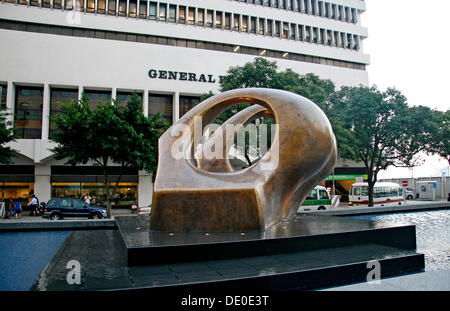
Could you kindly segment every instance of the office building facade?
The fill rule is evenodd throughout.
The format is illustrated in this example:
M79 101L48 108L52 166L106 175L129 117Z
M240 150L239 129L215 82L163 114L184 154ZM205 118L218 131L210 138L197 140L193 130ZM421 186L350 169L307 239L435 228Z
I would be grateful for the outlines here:
M369 56L363 52L363 42L367 35L367 29L361 26L361 15L365 10L365 2L361 0L194 0L145 1L141 0L1 0L0 5L0 40L2 48L0 67L1 104L9 110L19 138L10 145L18 152L11 165L0 167L2 193L4 197L24 198L34 192L43 202L52 197L72 196L77 198L87 192L103 200L102 173L94 163L84 166L71 167L55 159L49 150L54 144L51 139L54 126L49 118L59 112L59 103L79 99L84 91L92 105L118 97L123 104L134 90L142 96L145 115L152 115L158 112L170 121L175 121L198 102L200 95L209 91L218 92L220 78L232 66L242 65L259 56L276 62L281 70L289 68L301 74L312 72L325 79L331 79L338 86L368 84L366 67L369 63ZM140 206L149 205L152 195L152 174L131 169L122 176L117 204L127 205L136 200ZM119 172L114 166L109 170L113 180Z

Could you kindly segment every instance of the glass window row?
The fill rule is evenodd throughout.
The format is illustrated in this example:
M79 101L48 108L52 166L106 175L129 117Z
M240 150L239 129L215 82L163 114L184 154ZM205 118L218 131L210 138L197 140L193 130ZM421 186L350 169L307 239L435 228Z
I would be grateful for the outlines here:
M140 18L158 21L207 27L274 37L319 44L355 50L359 50L360 46L359 41L360 39L358 35L348 34L328 29L324 29L311 26L246 15L208 9L149 1L135 0L118 0L114 1L102 0L65 0L64 9L69 10L75 9L82 12L106 14L117 16L126 16L134 18ZM19 4L27 4L27 0L17 0ZM55 8L55 4L64 0L53 0L53 8ZM111 9L106 10L106 1L108 1L108 9L111 4ZM331 10L324 9L319 11L327 12ZM48 1L50 6L51 0L41 0ZM315 0L307 0L315 3ZM332 4L332 6L343 7ZM322 5L318 7L328 7ZM343 16L346 14L342 14L338 16ZM35 0L28 0L32 2ZM58 6L59 9L63 7Z
M41 139L43 112L43 87L35 87L15 85L15 92L14 119L15 134L20 138L25 139ZM171 124L173 119L173 95L156 94L148 92L148 114L151 116L160 113L161 117L166 118ZM50 87L50 111L49 116L53 117L61 112L61 104L73 102L78 100L79 92L78 88L68 88ZM111 91L105 90L91 90L85 87L83 91L85 95L89 100L90 109L94 109L99 102L111 103L112 96ZM179 116L182 116L199 102L200 96L189 96L179 95ZM115 104L120 107L124 107L132 95L132 91L121 91L117 90L116 95ZM55 130L55 124L50 119L49 124L49 134L50 140ZM143 98L143 92L136 93ZM2 89L6 89L2 84Z
M268 57L315 63L334 66L360 70L365 70L364 64L302 54L243 46L238 46L229 44L185 39L129 33L97 30L77 28L13 21L0 20L0 29L5 29L54 34L61 35L93 38L135 42L203 49ZM318 41L326 43L333 46L340 46L359 45L359 37L356 35L334 32L327 30L313 27L298 25L296 33L307 42L314 42Z
M308 0L234 0L234 1L276 8L318 16L353 23L357 23L358 19L358 9L347 6L331 3L326 1Z

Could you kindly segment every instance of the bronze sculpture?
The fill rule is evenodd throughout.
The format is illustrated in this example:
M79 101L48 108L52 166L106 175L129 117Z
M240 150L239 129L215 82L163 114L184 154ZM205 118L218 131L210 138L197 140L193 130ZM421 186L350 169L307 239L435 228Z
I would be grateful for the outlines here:
M328 176L335 165L337 154L336 142L332 128L327 118L317 105L302 96L285 91L270 89L251 88L228 91L209 98L190 110L162 135L159 141L159 156L158 169L155 181L150 226L153 231L231 231L264 230L283 219L292 217L303 200L313 187ZM249 109L239 117L242 123L266 109L274 116L277 126L270 150L257 162L242 170L232 171L227 165L226 160L220 159L220 165L214 165L214 159L203 162L199 154L196 150L205 125L210 124L221 112L239 102L247 102L262 106ZM212 134L209 143L219 140ZM226 154L227 143L219 153ZM208 145L208 141L200 147ZM199 117L202 124L198 124Z

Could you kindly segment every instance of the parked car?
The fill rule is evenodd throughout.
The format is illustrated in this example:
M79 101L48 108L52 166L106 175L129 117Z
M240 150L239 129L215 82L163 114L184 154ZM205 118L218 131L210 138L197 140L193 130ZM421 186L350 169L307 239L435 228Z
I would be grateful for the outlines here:
M50 199L45 207L42 217L52 220L56 220L63 219L66 217L86 217L90 219L100 219L107 216L105 209L95 206L88 204L82 200L78 199L66 198L57 198L53 199Z

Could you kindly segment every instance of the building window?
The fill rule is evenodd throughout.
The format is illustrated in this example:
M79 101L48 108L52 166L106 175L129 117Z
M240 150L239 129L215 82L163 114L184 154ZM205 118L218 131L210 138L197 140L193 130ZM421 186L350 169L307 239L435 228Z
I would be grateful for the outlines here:
M160 3L159 6L159 20L162 21L166 21L167 8L167 4L163 3Z
M118 15L121 16L126 16L126 11L127 1L125 0L119 0L119 6Z
M326 38L325 37L325 30L323 29L319 29L319 33L320 37L319 42L324 45L325 43Z
M289 24L287 23L282 23L282 28L283 26L282 33L282 37L284 38L288 38L289 36Z
M186 7L184 6L179 6L178 22L184 24L186 21Z
M62 7L62 1L60 0L53 0L53 8L57 9L61 9Z
M169 22L175 23L176 21L176 5L169 5Z
M256 17L251 17L250 22L250 32L254 34L256 34Z
M351 11L351 21L352 23L356 23L357 21L356 9L352 8Z
M149 19L152 20L156 20L156 15L157 3L155 2L150 2L149 13Z
M106 12L106 0L98 0L97 5L97 12L103 14Z
M100 103L111 103L111 91L91 90L84 90L84 94L87 98L89 101L89 106L91 110L95 110L96 106Z
M77 11L84 12L84 5L85 0L76 0Z
M352 36L351 34L347 34L346 37L346 48L351 49L352 47Z
M53 117L61 112L61 103L70 103L78 100L78 89L70 89L56 88L52 88L50 94L50 116ZM54 123L50 118L50 127L49 136L52 140L52 136L56 129Z
M213 25L213 11L211 10L207 10L206 19L206 26L208 27L212 27Z
M188 24L190 25L194 25L195 23L195 8L189 7L188 14Z
M126 91L118 91L117 94L117 96L114 102L118 107L123 108L127 105L128 101L130 100L133 93L134 92ZM142 101L143 95L144 94L137 92L137 93L141 99Z
M331 6L331 17L332 19L336 19L336 6L337 5L333 4Z
M106 195L103 182L51 182L51 190L52 198L67 198L82 199L87 193L92 197L91 204L102 206L106 206ZM137 202L137 182L120 182L118 185L117 191L111 199L113 206L118 206L129 207L135 202ZM116 184L115 182L109 183L110 189L114 188ZM96 179L101 179L99 175ZM73 204L69 200L68 204ZM68 177L77 177L75 175ZM97 176L91 176L92 178Z
M299 38L297 38L301 41L305 41L305 35L303 25L298 25L298 34Z
M113 1L109 0L108 3L108 15L116 15L116 1Z
M204 9L198 9L197 12L197 25L203 26L204 24Z
M258 19L258 34L263 35L265 34L264 19L260 19L262 18Z
M311 0L311 13L312 15L316 15L317 14L316 7L316 0Z
M355 50L359 50L359 39L358 35L353 35L353 49Z
M274 34L276 37L280 37L280 23L279 21L275 21L275 29Z
M318 28L314 27L313 28L313 33L312 42L314 43L318 43L319 38L317 37L319 36L318 33Z
M50 0L42 0L42 7L49 8L50 8Z
M332 46L333 44L333 35L331 30L327 30L327 45Z
M248 32L248 16L243 15L242 18L242 31L244 32Z
M7 93L7 84L0 84L0 109L3 109L7 107L6 105Z
M149 108L149 114L150 116L155 115L160 112L161 117L167 119L171 124L172 122L173 110L172 97L171 95L149 94L148 100Z
M34 182L0 182L0 190L5 200L11 198L15 202L20 202L22 208L28 204L30 200L30 198L34 192Z
M272 36L273 34L273 21L271 20L267 20L267 35Z
M180 96L179 99L179 116L181 117L196 105L200 102L200 97L188 96Z
M86 12L91 13L95 13L95 0L86 0L87 2L86 8Z
M147 7L148 1L143 1L141 0L139 3L139 18L144 19L148 18L147 17Z
M240 16L239 14L235 14L233 15L234 21L234 29L232 30L236 31L239 31L240 29Z
M16 86L15 118L15 126L16 132L15 134L24 139L41 139L42 119L43 95L43 87L24 87Z
M128 16L134 18L138 17L137 16L137 0L129 0L129 5Z
M307 42L311 42L311 28L310 26L306 26L305 35L305 41Z
M223 20L222 22L223 17L223 13L221 12L216 12L215 24L215 28L222 28Z
M297 39L296 38L296 26L295 24L291 24L290 27L290 36L289 38L293 40Z
M225 13L225 24L224 28L227 30L231 30L231 13Z

